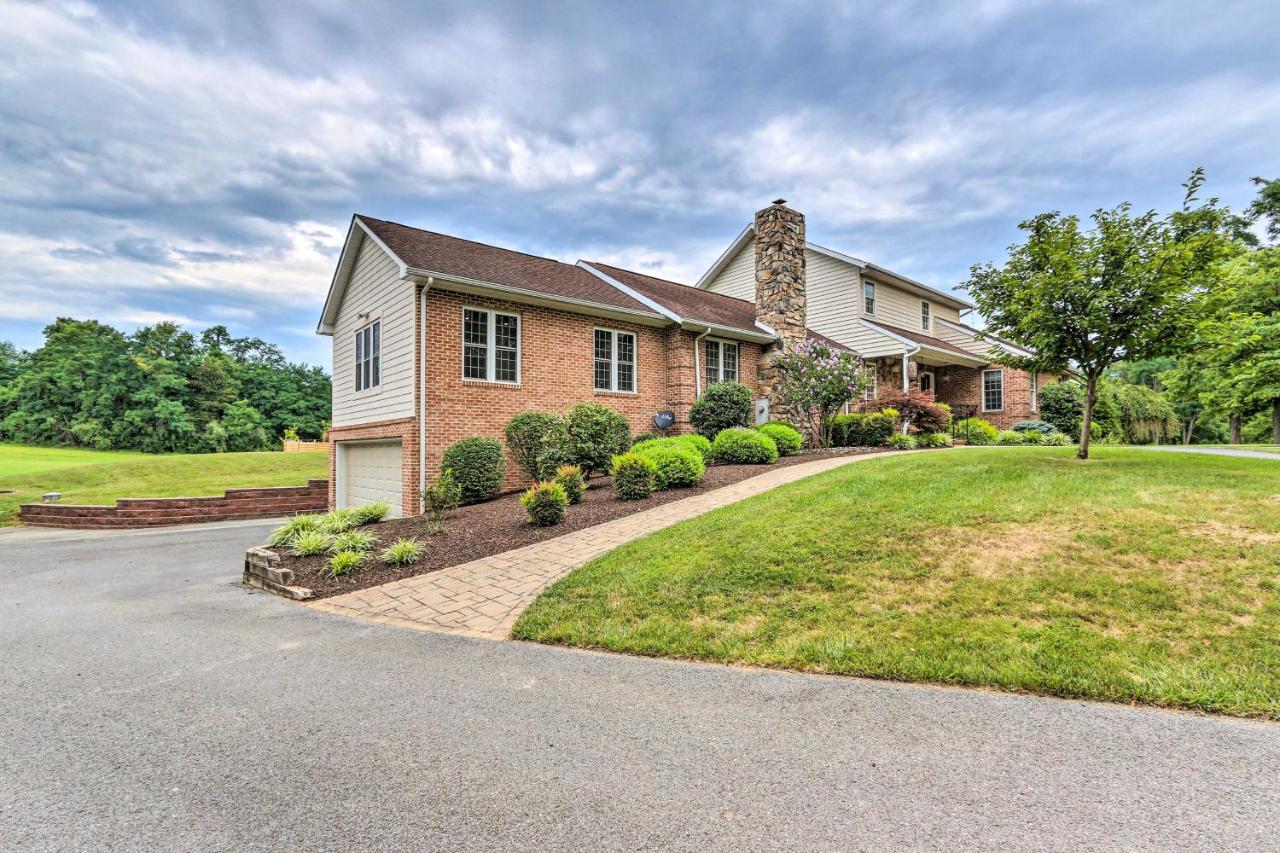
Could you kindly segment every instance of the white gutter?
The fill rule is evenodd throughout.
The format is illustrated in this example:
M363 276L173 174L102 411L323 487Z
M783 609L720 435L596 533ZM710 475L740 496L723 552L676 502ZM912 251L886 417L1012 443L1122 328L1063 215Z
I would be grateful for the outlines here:
M700 349L700 344L705 337L710 334L711 330L710 325L702 333L695 338L693 343L694 353L695 385L695 400L701 397L701 378L702 374L699 357Z
M426 458L427 436L426 432L427 410L427 311L427 292L435 280L429 276L420 293L421 330L420 353L418 366L420 377L419 443L419 492L426 488ZM421 496L419 497L418 510L422 510Z

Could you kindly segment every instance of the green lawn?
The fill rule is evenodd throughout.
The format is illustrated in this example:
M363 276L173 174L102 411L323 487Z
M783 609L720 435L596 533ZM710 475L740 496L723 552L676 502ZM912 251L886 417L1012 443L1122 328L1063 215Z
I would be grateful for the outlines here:
M1088 463L1077 462L1072 448L994 448L915 454L862 461L668 528L597 559L554 585L520 618L513 631L517 638L642 654L1145 703L1280 719L1280 464L1260 460L1097 447Z
M0 525L14 524L20 503L39 502L44 492L61 491L63 504L109 504L122 497L163 497L217 495L227 488L302 485L310 478L328 477L327 453L288 453L167 454L159 455L128 452L106 452L64 448L50 448L0 443L0 493L0 511Z

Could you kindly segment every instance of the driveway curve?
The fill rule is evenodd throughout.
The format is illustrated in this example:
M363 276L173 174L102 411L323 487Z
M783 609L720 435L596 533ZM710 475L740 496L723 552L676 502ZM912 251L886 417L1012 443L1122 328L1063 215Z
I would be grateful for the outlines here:
M510 849L1061 849L1259 849L1273 847L1280 813L1280 725L1071 701L632 658L421 632L335 617L236 585L242 553L272 526L268 523L99 534L0 533L0 849Z

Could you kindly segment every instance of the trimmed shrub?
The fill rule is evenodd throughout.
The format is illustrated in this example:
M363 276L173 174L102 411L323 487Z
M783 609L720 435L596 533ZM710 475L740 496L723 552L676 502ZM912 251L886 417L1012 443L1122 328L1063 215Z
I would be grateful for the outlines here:
M452 471L445 469L433 484L422 489L421 496L429 532L437 532L442 529L444 518L461 504L461 489L453 477Z
M917 446L917 441L914 436L896 433L888 438L887 445L890 447L901 450L914 450Z
M754 406L752 391L737 381L713 382L694 403L690 412L690 423L702 436L712 439L725 429L749 426L753 416Z
M461 504L473 504L491 499L499 493L505 473L505 457L502 446L497 440L484 437L469 437L456 442L445 451L442 461L442 471L451 471L453 479L459 487Z
M352 530L332 536L330 553L351 552L368 552L373 550L378 540L368 532Z
M1024 438L1022 433L1015 432L1011 430L1000 430L997 435L995 444L1000 445L1020 445L1024 443Z
M558 447L549 447L540 452L537 457L537 466L539 473L538 480L540 481L553 478L555 470L566 465L576 465L573 453L566 445Z
M614 457L610 471L614 487L620 499L625 500L645 499L652 493L656 485L657 466L655 462L645 454L628 452Z
M402 566L418 563L422 558L425 552L425 547L418 541L406 538L400 538L378 554L381 561L390 565Z
M604 405L593 403L580 403L570 409L567 418L569 462L579 466L584 475L588 477L594 472L607 470L613 457L630 446L630 427L625 417Z
M645 452L657 448L682 448L696 452L705 462L709 458L712 443L704 437L696 433L669 437L651 439L633 444L631 448L631 452Z
M697 433L690 433L674 437L675 440L681 442L697 452L702 457L704 462L709 460L711 453L711 441L706 437Z
M545 527L556 525L563 520L569 503L565 490L559 483L550 481L536 483L521 495L520 502L525 509L529 523L536 526Z
M360 516L351 508L333 510L319 517L319 529L329 534L336 535L354 528L360 524Z
M335 578L351 574L364 568L367 560L367 554L356 551L340 551L332 556L321 574L326 577Z
M517 414L508 421L504 431L508 450L517 466L530 480L539 481L543 463L539 456L549 449L563 449L568 442L568 430L564 418L550 413L528 411Z
M773 439L781 456L791 456L800 452L803 442L803 437L799 431L789 424L782 422L770 422L756 426L755 429Z
M352 508L352 514L356 521L357 526L379 522L383 520L389 514L391 507L390 503L386 501L379 501L359 507Z
M650 431L638 434L632 437L631 446L633 448L638 444L645 442L657 440L661 440L668 437L662 433Z
M1012 430L1016 432L1022 432L1035 431L1043 435L1048 435L1053 434L1059 431L1054 425L1046 421L1045 420L1022 420L1017 422L1012 426Z
M332 548L333 536L318 530L314 530L303 533L294 539L291 552L294 556L303 557L312 556L329 552Z
M298 515L291 518L271 533L267 541L269 547L285 547L293 545L300 537L306 534L322 530L322 522L323 516L315 515Z
M767 435L752 429L738 428L730 428L720 432L712 443L712 455L718 461L729 464L773 464L778 458L777 444Z
M575 465L566 465L558 467L554 474L554 482L560 485L564 491L570 505L579 504L585 491L585 479L580 468Z
M922 433L915 436L916 442L916 446L920 448L931 448L950 447L953 443L953 439L951 434L943 432L938 432L934 433Z
M833 419L833 445L842 447L861 446L883 446L895 432L898 418L898 412L890 407L876 412L841 415Z
M972 445L991 445L996 443L999 431L992 423L980 418L972 417L958 421L954 426L953 436L961 439Z
M656 466L655 489L662 490L673 488L692 487L700 482L705 472L705 464L700 454L686 446L675 445L662 447L653 447L641 453L651 459Z

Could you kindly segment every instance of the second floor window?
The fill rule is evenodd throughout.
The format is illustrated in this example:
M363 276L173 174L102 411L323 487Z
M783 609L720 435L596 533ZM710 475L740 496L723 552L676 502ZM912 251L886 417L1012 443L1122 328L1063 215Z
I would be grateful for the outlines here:
M868 281L864 281L864 310L866 314L875 314L876 292L876 287L875 283Z
M931 331L931 307L930 303L926 301L921 301L921 326L924 331Z
M519 315L483 309L465 308L463 312L463 378L467 379L508 383L519 383L519 350L520 324Z
M1003 370L995 369L983 371L982 376L982 403L984 411L1003 411Z
M376 321L355 332L355 391L361 391L380 385L380 322Z
M632 333L606 329L594 329L594 386L596 390L605 391L632 392L636 391L636 336Z
M707 340L705 344L706 381L708 385L722 381L737 381L739 374L739 344L714 340Z

